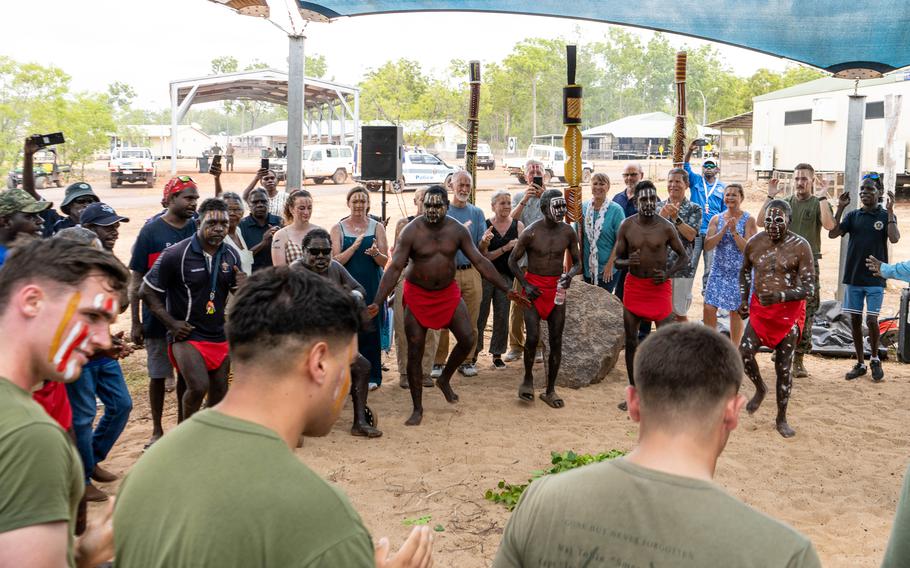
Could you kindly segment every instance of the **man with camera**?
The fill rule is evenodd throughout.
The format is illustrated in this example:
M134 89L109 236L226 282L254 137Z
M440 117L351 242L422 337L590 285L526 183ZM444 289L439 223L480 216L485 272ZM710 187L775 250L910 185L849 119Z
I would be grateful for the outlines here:
M683 167L689 177L690 195L691 201L701 207L703 212L701 225L698 229L698 235L695 240L692 258L692 265L697 272L699 262L703 257L704 265L702 284L702 290L706 287L714 256L714 249L705 251L704 244L709 223L712 217L727 210L723 197L726 184L718 179L719 169L717 163L710 159L703 162L701 175L694 172L690 164L691 157L695 150L703 146L706 142L703 138L691 141L685 157ZM761 214L757 218L763 218Z
M261 167L257 172L254 178L242 193L243 199L249 203L251 192L255 189L260 189L266 192L268 199L268 214L283 218L288 192L278 190L278 181L276 173L269 169L269 159L264 157L261 161ZM255 187L261 182L260 188Z

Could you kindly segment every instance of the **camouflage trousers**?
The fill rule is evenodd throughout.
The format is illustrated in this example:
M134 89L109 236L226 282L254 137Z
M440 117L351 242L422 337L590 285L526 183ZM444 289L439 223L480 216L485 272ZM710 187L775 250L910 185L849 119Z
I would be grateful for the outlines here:
M814 293L810 296L806 298L806 318L804 324L802 335L796 349L797 353L804 354L810 353L812 348L812 323L814 320L814 316L819 307L820 301L819 268L819 261L816 257L814 260Z

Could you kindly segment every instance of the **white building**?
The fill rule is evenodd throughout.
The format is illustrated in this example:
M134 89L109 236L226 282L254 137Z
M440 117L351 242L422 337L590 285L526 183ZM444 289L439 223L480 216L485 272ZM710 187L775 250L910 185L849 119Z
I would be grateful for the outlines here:
M662 154L666 156L672 153L672 136L676 118L662 111L627 116L602 125L582 130L584 153L590 159L630 159L656 157ZM717 130L696 125L699 136L719 134ZM561 141L554 141L553 144L561 145Z
M123 147L149 147L155 159L165 159L170 158L171 150L171 125L133 125L127 127L128 131L135 134L123 139L115 139L114 144ZM204 150L209 150L215 143L215 139L211 137L200 129L196 124L191 125L178 125L177 148L178 158L187 157L200 157Z
M845 162L848 104L848 96L854 93L854 81L834 78L822 78L753 98L752 167L760 175L775 170L791 171L799 162L809 162L819 172L843 172ZM907 143L910 138L910 73L899 73L882 78L859 81L858 94L866 96L866 103L861 160L861 170L866 171L882 171L884 166L883 148L885 141L884 99L886 95L902 95L902 107L895 140L897 151L897 170L900 175L907 170Z

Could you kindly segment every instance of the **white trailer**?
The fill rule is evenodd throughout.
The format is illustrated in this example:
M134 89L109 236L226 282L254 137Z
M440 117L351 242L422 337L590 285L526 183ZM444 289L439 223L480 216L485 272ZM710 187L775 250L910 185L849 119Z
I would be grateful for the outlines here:
M753 125L751 155L752 168L759 177L768 177L772 171L792 171L795 165L807 161L818 171L839 173L844 171L847 131L848 96L854 93L855 83L849 79L823 78L753 98ZM886 95L902 95L902 106L895 139L898 186L910 182L907 146L910 139L910 73L898 73L881 78L858 82L858 94L866 96L866 105L860 168L864 171L884 171L884 149L885 139L884 100Z

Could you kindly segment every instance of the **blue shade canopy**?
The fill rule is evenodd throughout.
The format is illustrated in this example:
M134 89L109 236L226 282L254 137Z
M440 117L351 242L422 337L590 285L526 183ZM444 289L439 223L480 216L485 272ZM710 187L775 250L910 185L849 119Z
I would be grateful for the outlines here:
M346 16L427 11L463 11L507 13L562 17L606 22L686 35L737 46L800 62L832 72L860 77L864 74L850 70L863 70L882 73L910 65L910 0L638 0L401 0L323 0L314 2L298 1L301 14L307 19L324 21Z

